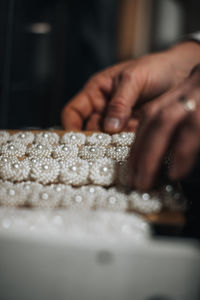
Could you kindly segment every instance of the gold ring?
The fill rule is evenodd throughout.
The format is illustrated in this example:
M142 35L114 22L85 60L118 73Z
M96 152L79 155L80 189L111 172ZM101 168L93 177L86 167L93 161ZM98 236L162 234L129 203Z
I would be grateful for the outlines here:
M183 106L184 110L187 112L192 112L196 110L197 106L197 104L195 100L191 98L192 99L188 99L183 97L181 99L180 97L180 102Z

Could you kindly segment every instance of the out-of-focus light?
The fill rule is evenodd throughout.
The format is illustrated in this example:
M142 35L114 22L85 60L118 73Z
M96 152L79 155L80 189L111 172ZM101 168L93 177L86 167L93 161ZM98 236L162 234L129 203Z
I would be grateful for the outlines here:
M51 32L52 28L52 27L49 23L43 22L39 22L41 23L33 23L28 26L28 32L36 34L46 34Z

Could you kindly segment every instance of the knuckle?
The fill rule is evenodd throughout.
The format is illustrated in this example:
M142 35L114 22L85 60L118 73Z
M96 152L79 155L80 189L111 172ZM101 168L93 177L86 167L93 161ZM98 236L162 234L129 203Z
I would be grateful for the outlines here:
M127 112L128 107L127 103L127 99L125 97L121 96L117 97L114 101L110 102L110 103L108 107L108 111L111 112L115 113L119 113L124 114L122 113Z

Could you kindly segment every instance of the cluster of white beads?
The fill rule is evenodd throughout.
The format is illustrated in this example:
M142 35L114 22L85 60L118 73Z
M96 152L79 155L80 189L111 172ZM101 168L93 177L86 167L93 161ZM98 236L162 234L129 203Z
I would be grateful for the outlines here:
M10 141L19 142L20 142L26 145L33 143L35 137L33 133L31 132L26 131L24 132L19 132L10 136Z
M113 146L115 147L111 147L107 149L106 156L111 158L117 161L123 161L127 160L127 159L129 155L129 147L125 146L121 146L117 147Z
M45 184L53 182L55 182L58 176L60 168L59 163L55 160L51 158L41 158L40 160L36 160L36 162L33 162L32 165L30 173L30 177L34 180L42 183Z
M62 145L55 146L54 151L53 149L52 156L55 158L60 158L64 159L75 158L78 156L78 147L76 145L68 144L60 144Z
M60 181L66 184L69 184L77 186L78 185L82 185L87 184L88 181L89 165L87 161L79 159L75 159L77 160L68 160L61 164L60 175L59 177Z
M2 178L5 180L9 180L15 182L25 180L27 180L29 176L30 168L30 164L28 160L26 159L22 161L20 161L15 158L5 161L4 159L4 161L0 163L0 178Z
M0 131L0 179L4 179L0 184L0 205L11 206L24 206L47 208L55 208L60 207L73 208L77 207L95 209L123 210L132 209L144 213L148 213L159 212L164 206L173 210L181 210L185 209L185 205L180 201L181 195L169 185L166 186L164 192L157 194L140 193L136 191L129 192L129 194L121 189L119 190L113 187L109 188L117 183L126 186L128 177L127 166L127 161L130 151L130 147L133 143L135 138L135 133L122 133L111 135L100 133L95 133L87 137L81 133L69 132L65 134L60 138L55 132L43 132L36 134L24 131L12 135L5 131Z
M2 131L4 130L0 131L0 145L7 142L9 140L10 134L6 131Z
M32 144L28 149L27 147L26 154L27 156L34 157L39 157L41 158L46 157L50 157L52 152L52 146L50 144L46 144L36 143L34 144Z
M109 186L113 184L115 182L117 174L116 164L112 159L104 158L100 158L102 159L97 159L92 165L90 169L89 176L90 179L93 184L95 184L105 186Z
M127 196L120 191L114 188L106 189L102 187L98 187L90 185L84 187L74 188L68 185L54 185L44 186L39 183L30 182L24 183L13 184L10 182L0 182L0 205L5 206L11 206L15 207L20 206L25 206L47 208L56 208L60 207L71 208L78 208L76 207L91 209L102 209L109 210L126 211L128 206L128 200Z
M123 132L118 134L113 134L112 137L112 143L117 146L131 146L133 143L135 139L135 133L131 132L127 133Z
M111 142L111 136L107 134L103 133L95 133L87 137L86 142L87 144L92 145L97 145L108 146Z
M106 152L106 148L103 146L83 146L80 150L79 155L82 159L89 160L91 160L104 157Z
M51 132L43 132L36 134L35 138L35 142L41 144L57 144L59 141L59 137L57 133Z
M71 144L75 145L80 146L84 145L86 140L86 136L83 134L82 133L68 132L69 133L65 133L61 138L60 142L66 144Z
M134 191L130 193L129 198L129 202L130 208L145 214L153 213L161 211L162 207L162 203L160 198L159 198L155 195L151 195L148 193L142 193Z
M18 142L7 142L9 143L2 144L0 147L0 153L1 155L5 155L9 157L14 157L12 156L18 157L22 157L26 152L26 145L22 143Z

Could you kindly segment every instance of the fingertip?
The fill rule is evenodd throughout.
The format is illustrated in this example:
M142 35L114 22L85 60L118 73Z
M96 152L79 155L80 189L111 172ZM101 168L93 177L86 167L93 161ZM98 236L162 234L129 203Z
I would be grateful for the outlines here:
M122 126L121 125L120 119L112 117L106 117L104 120L104 130L107 132L113 133L118 132L120 131Z

